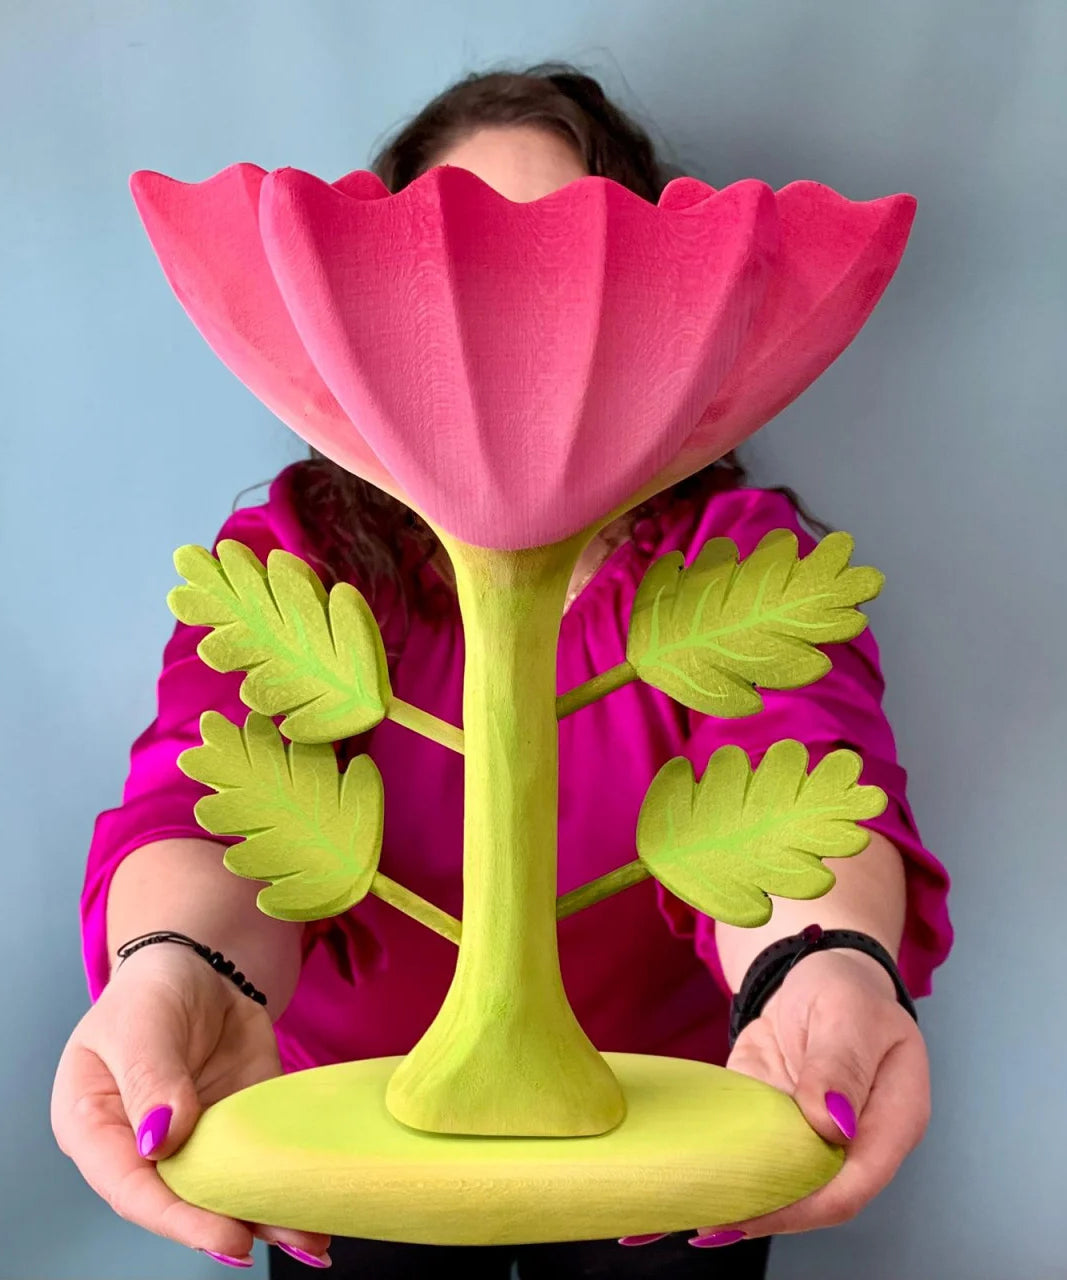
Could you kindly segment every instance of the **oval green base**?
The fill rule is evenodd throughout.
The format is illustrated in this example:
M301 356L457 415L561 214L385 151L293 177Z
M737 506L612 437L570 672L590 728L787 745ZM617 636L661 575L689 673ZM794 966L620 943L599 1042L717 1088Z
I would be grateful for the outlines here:
M451 1245L511 1244L607 1238L737 1222L792 1203L827 1183L840 1168L844 1154L814 1133L791 1098L746 1076L695 1061L606 1053L627 1097L628 1115L616 1129L602 1136L561 1139L439 1136L411 1130L394 1121L383 1104L387 1082L401 1058L376 1059L301 1072L262 1083L210 1107L181 1151L158 1166L164 1181L186 1201L244 1220L360 1238Z

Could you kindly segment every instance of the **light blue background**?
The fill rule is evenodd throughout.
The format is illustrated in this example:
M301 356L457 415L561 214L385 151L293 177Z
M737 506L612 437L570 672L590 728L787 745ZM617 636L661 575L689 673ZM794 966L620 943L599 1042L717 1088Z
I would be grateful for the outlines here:
M793 483L818 514L856 533L862 558L888 572L888 589L872 611L889 678L889 702L923 834L954 872L959 945L923 1012L936 1070L936 1116L928 1141L882 1199L846 1229L780 1244L772 1275L830 1280L1045 1280L1067 1276L1064 1050L1067 1045L1064 836L1067 627L1064 407L1064 263L1063 70L1067 11L1061 0L746 0L571 0L356 3L4 0L0 34L2 484L4 729L0 743L5 820L0 1181L0 1277L180 1280L222 1274L214 1264L115 1220L54 1148L46 1123L50 1077L64 1039L84 1006L74 909L93 815L116 800L130 741L150 717L175 544L210 539L237 493L297 455L298 445L213 357L171 297L127 198L126 175L142 166L197 180L236 160L302 167L331 177L366 163L378 138L461 72L504 59L577 58L670 143L673 158L717 186L751 175L775 184L814 177L857 199L908 189L920 199L911 248L874 319L839 363L750 447L760 481Z

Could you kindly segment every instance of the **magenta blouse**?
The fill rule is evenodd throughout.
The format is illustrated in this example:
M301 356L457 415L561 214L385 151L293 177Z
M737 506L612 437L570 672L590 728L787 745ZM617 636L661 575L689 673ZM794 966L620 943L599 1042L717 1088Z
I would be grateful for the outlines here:
M908 910L899 966L913 995L929 993L931 974L951 946L946 872L921 841L906 796L906 780L881 703L883 684L876 642L869 629L851 643L827 646L834 670L800 691L764 692L764 710L749 718L721 720L688 711L646 685L632 684L560 722L559 890L563 894L635 858L636 818L647 787L662 763L679 753L690 757L699 777L711 752L728 742L742 746L755 764L772 742L790 736L806 743L815 762L837 746L853 747L864 759L862 781L880 786L890 798L885 815L864 824L890 838L906 858ZM725 1061L729 993L717 957L714 923L648 880L561 922L559 940L563 980L576 1013L597 1048ZM455 946L371 896L342 917L307 927L302 979L276 1030L286 1069L407 1052L425 1030L444 998L455 965ZM242 675L214 673L195 654L203 629L178 624L164 652L156 719L134 744L122 804L99 815L89 855L82 904L84 958L94 1000L108 981L104 910L111 876L124 856L146 843L172 837L204 837L193 816L194 803L207 790L178 771L176 756L199 742L198 717L209 707L241 722L247 713L237 694ZM689 561L709 537L729 536L746 556L767 531L784 526L796 532L804 553L814 546L787 497L746 487L716 495L699 511L686 504L660 520L652 538L626 542L611 555L563 618L557 667L560 694L621 662L634 590L652 557L679 548ZM381 871L458 917L461 913L463 760L456 754L387 720L358 744L373 756L384 778L386 803ZM415 617L392 674L396 695L453 723L460 723L464 648L458 609L432 622ZM291 467L273 481L267 503L233 513L218 535L248 544L262 559L277 546L315 561L288 498Z

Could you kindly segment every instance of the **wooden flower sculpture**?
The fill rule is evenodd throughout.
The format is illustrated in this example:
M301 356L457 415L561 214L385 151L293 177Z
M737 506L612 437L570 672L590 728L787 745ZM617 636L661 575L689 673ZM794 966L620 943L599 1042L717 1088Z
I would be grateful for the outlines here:
M878 594L882 575L850 565L851 539L834 533L803 559L790 533L770 534L743 563L731 542L713 539L689 567L674 553L651 566L635 600L625 663L556 699L556 646L568 581L587 542L619 513L722 456L794 399L843 351L869 315L901 259L915 205L905 194L858 204L815 182L795 182L778 192L752 179L718 191L689 177L671 181L655 206L608 179L585 177L533 203L513 204L463 168L435 167L395 196L362 170L330 184L303 172L237 165L198 185L141 172L132 179L135 200L170 283L195 324L228 367L305 441L417 510L439 535L454 565L467 649L462 729L394 698L375 619L353 586L325 590L308 565L279 551L264 564L238 543L179 550L172 609L185 622L210 628L199 651L212 667L244 671L245 726L209 712L182 768L214 790L197 808L207 830L247 837L225 855L233 871L264 882L262 910L292 921L336 915L374 892L459 943L456 977L438 1016L406 1059L326 1069L259 1086L210 1110L188 1147L163 1170L182 1193L241 1217L392 1238L482 1242L661 1230L761 1213L815 1189L836 1170L840 1155L809 1131L789 1098L715 1067L597 1053L568 1007L557 960L556 920L650 875L698 909L740 926L765 922L773 895L816 898L834 883L822 859L858 853L885 797L858 782L859 758L836 750L811 771L800 743L780 742L756 768L734 747L717 752L700 782L684 760L669 761L651 783L635 836L635 862L556 901L557 721L629 681L642 680L708 715L741 716L760 710L759 688L798 688L830 669L818 645L852 639L866 624L856 606ZM369 756L339 774L331 743L367 730L389 716L465 755L464 918L459 922L380 874L382 782ZM415 1213L406 1202L394 1168L401 1159L439 1188ZM460 1160L488 1192L463 1214L446 1186ZM362 1121L338 1138L339 1071ZM218 1163L224 1139L253 1153L239 1170ZM554 1189L568 1205L545 1226L540 1198ZM274 1200L256 1165L277 1185L279 1163L295 1172ZM649 1164L667 1171L650 1190Z

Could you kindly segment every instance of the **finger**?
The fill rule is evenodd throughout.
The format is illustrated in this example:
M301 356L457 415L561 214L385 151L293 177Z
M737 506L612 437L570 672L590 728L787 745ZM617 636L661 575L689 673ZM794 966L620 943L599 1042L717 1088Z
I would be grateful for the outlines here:
M836 1143L854 1141L858 1130L858 1119L866 1107L877 1072L889 1051L915 1029L907 1013L897 1007L867 1003L861 1004L836 1004L814 1008L793 1095L809 1123L825 1140Z
M794 1084L776 1038L764 1022L757 1020L748 1026L738 1038L726 1064L727 1068L767 1084L781 1091L792 1094ZM727 1231L716 1236L690 1241L700 1247L720 1246L735 1242L743 1237L741 1233ZM665 1238L668 1233L625 1236L618 1243L626 1246L641 1246L654 1243Z
M145 999L135 992L118 1013L121 1023L98 1042L87 1036L86 1046L98 1056L117 1086L130 1127L136 1135L137 1152L144 1158L159 1159L171 1155L189 1138L202 1109L188 1060L188 1031L184 1014L155 996Z
M788 1094L793 1095L795 1084L777 1038L766 1024L757 1019L738 1038L726 1064L727 1068L760 1081Z
M296 1260L314 1269L325 1269L333 1264L329 1254L330 1236L284 1229L261 1225L254 1225L253 1230L255 1236L270 1245L277 1247Z
M107 1067L93 1051L80 1044L68 1046L61 1060L53 1093L52 1114L54 1132L61 1149L73 1160L88 1183L121 1217L186 1246L223 1255L244 1265L252 1245L252 1233L248 1226L183 1202L166 1187L152 1163L141 1157L116 1082Z
M908 1154L919 1144L928 1124L930 1111L928 1065L923 1039L917 1031L894 1045L880 1065L842 1168L833 1181L804 1199L779 1211L745 1222L700 1228L702 1234L742 1229L747 1236L796 1233L836 1225L850 1220L889 1183Z
M137 1144L115 1082L98 1056L83 1047L81 1064L76 1056L63 1063L57 1077L55 1118L56 1134L63 1150L73 1159L90 1185L123 1217L184 1244L240 1262L247 1255L252 1236L286 1249L309 1267L329 1267L329 1237L322 1234L247 1224L191 1206L173 1195L148 1164L140 1166L154 1175L155 1183L145 1179L129 1181L119 1190L115 1179L124 1179L144 1160L129 1161L128 1148ZM88 1118L91 1130L80 1137L77 1130ZM89 1146L95 1161L87 1165L84 1153Z

